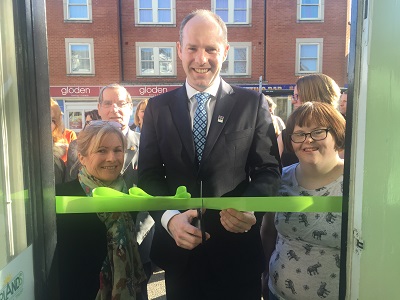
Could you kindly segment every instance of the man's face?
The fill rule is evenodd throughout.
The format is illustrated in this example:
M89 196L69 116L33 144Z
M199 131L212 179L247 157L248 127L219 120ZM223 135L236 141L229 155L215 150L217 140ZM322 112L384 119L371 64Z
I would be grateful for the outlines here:
M103 92L103 102L98 104L98 111L100 116L102 120L109 121L116 121L122 125L122 130L128 127L129 122L132 111L132 103L127 101L127 93L125 89L121 88L106 88Z
M183 30L183 34L182 41L177 43L178 53L182 63L189 85L199 91L203 91L211 85L220 72L222 65L228 53L229 45L224 43L224 41L221 28L212 20L199 16L195 16L186 24Z

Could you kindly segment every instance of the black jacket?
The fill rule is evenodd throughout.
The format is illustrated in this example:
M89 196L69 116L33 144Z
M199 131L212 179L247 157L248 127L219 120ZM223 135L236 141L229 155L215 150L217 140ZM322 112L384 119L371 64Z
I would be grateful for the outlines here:
M57 242L58 272L60 281L60 298L65 300L78 299L86 300L95 298L99 288L99 276L101 268L107 254L106 226L98 219L97 214L57 214ZM80 196L87 197L78 180L78 178L73 181L56 185L56 196Z
M232 87L222 80L219 91L206 142L201 163L197 165L186 90L185 86L161 95L149 100L146 110L142 129L139 160L139 186L152 195L174 195L177 187L181 185L185 185L193 197L198 197L200 189L199 182L203 181L203 197L239 196L275 196L280 185L280 163L274 127L263 96L247 89ZM160 220L162 212L152 214L157 224L150 257L156 264L165 269L167 273L186 276L187 264L195 261L204 269L210 284L223 285L228 281L230 286L246 288L245 282L249 277L258 281L265 266L259 231L262 213L258 219L258 223L246 234L237 234L226 231L220 223L219 211L207 210L204 216L205 229L212 236L207 242L191 251L180 248L161 225Z

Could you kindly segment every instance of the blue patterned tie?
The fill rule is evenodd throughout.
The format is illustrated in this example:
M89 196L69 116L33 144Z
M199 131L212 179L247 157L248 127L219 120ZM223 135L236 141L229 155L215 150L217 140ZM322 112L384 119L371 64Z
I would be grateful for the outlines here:
M203 150L206 142L207 128L207 112L205 108L205 103L209 98L211 94L205 93L198 93L194 95L196 100L197 100L198 104L197 108L195 112L193 123L193 134L195 146L196 154L198 162L201 162Z

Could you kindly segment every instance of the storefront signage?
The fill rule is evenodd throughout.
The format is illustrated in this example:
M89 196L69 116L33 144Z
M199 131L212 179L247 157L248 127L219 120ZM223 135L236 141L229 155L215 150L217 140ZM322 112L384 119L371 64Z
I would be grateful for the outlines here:
M64 98L71 98L80 97L78 98L87 97L98 97L100 90L103 86L51 86L50 89L50 96L57 98L63 97ZM124 86L128 91L132 97L151 97L176 89L182 85L149 85L135 86L130 85Z
M50 96L53 97L98 97L99 93L101 87L99 86L62 86L58 87L50 87Z
M295 86L295 84L291 84L293 85L262 85L262 89L263 91L268 90L293 90ZM242 87L254 90L259 91L259 85L241 85L241 87Z
M60 89L63 96L70 95L89 95L91 92L91 90L95 90L95 89L87 87L64 87Z
M97 98L102 87L103 86L51 86L50 89L50 96L57 98L75 98L90 97ZM151 97L168 92L177 88L182 85L140 85L136 86L130 85L123 85L133 97ZM262 85L262 90L293 90L295 85ZM259 85L239 85L246 88L255 90L259 90Z
M24 276L23 272L19 272L16 276L12 278L12 275L9 275L5 278L3 287L0 291L0 300L9 300L14 299L21 294L23 290Z
M172 85L168 86L160 85L149 85L147 86L125 86L128 91L131 95L133 97L152 97L166 92L171 91L181 86L182 85Z
M14 258L10 263L0 270L0 300L34 300L34 286L33 263L33 257L32 246L30 246Z

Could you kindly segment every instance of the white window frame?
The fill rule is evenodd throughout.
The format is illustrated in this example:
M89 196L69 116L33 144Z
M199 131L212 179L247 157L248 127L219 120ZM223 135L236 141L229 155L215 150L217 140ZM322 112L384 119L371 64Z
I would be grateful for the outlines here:
M228 62L228 72L226 73L221 73L222 76L227 76L231 77L234 76L247 76L251 75L251 55L252 43L250 42L232 42L234 43L229 43L230 46L227 58ZM246 72L244 73L234 73L234 66L235 60L233 59L229 59L229 58L234 56L234 50L237 48L245 48L247 49L246 54Z
M95 73L94 58L94 43L93 38L66 38L65 40L66 62L66 73L69 75L94 75ZM87 45L89 49L89 58L90 64L89 71L80 71L82 70L74 71L72 70L71 55L71 45Z
M77 133L81 131L84 127L86 122L85 117L85 113L98 108L98 104L97 99L92 99L94 100L89 102L87 98L83 99L76 99L80 101L78 103L76 100L72 101L65 101L64 105L64 109L63 120L66 127L73 130ZM69 114L76 115L80 116L80 118L78 117L75 124Z
M322 73L323 50L323 38L297 38L296 41L296 75L300 75L316 73ZM300 51L302 45L315 45L318 47L316 60L317 58L317 70L313 71L301 71L300 68L300 58L301 60L300 53L301 49Z
M135 8L134 6L135 14L135 25L175 25L176 23L176 0L170 0L171 4L171 9L170 7L171 15L171 21L169 22L158 22L158 0L149 0L152 1L152 6L151 10L152 10L153 21L151 22L145 22L140 20L140 0L135 0Z
M176 42L136 42L136 64L137 76L144 77L169 77L173 76L174 78L177 74ZM155 73L151 74L143 74L141 68L141 48L151 48L155 49L164 48L171 48L172 52L171 60L172 66L172 74L159 74L159 61L157 57L155 57L154 62L154 67Z
M63 0L63 5L64 21L81 22L90 21L91 23L92 19L92 0L86 0L86 4L88 13L88 16L85 18L70 18L69 15L69 9L71 5L80 6L84 6L81 4L70 4L70 0Z
M302 6L315 6L315 4L303 4L303 1L305 0L297 0L297 20L300 21L324 21L324 10L325 0L319 0L318 9L318 16L315 18L306 18L301 16L301 10Z
M235 22L234 17L235 8L234 5L234 0L228 0L228 21L224 22L228 25L246 25L250 24L251 12L251 1L253 0L246 0L246 21L244 22ZM217 10L216 1L218 0L212 0L212 11L218 14Z

